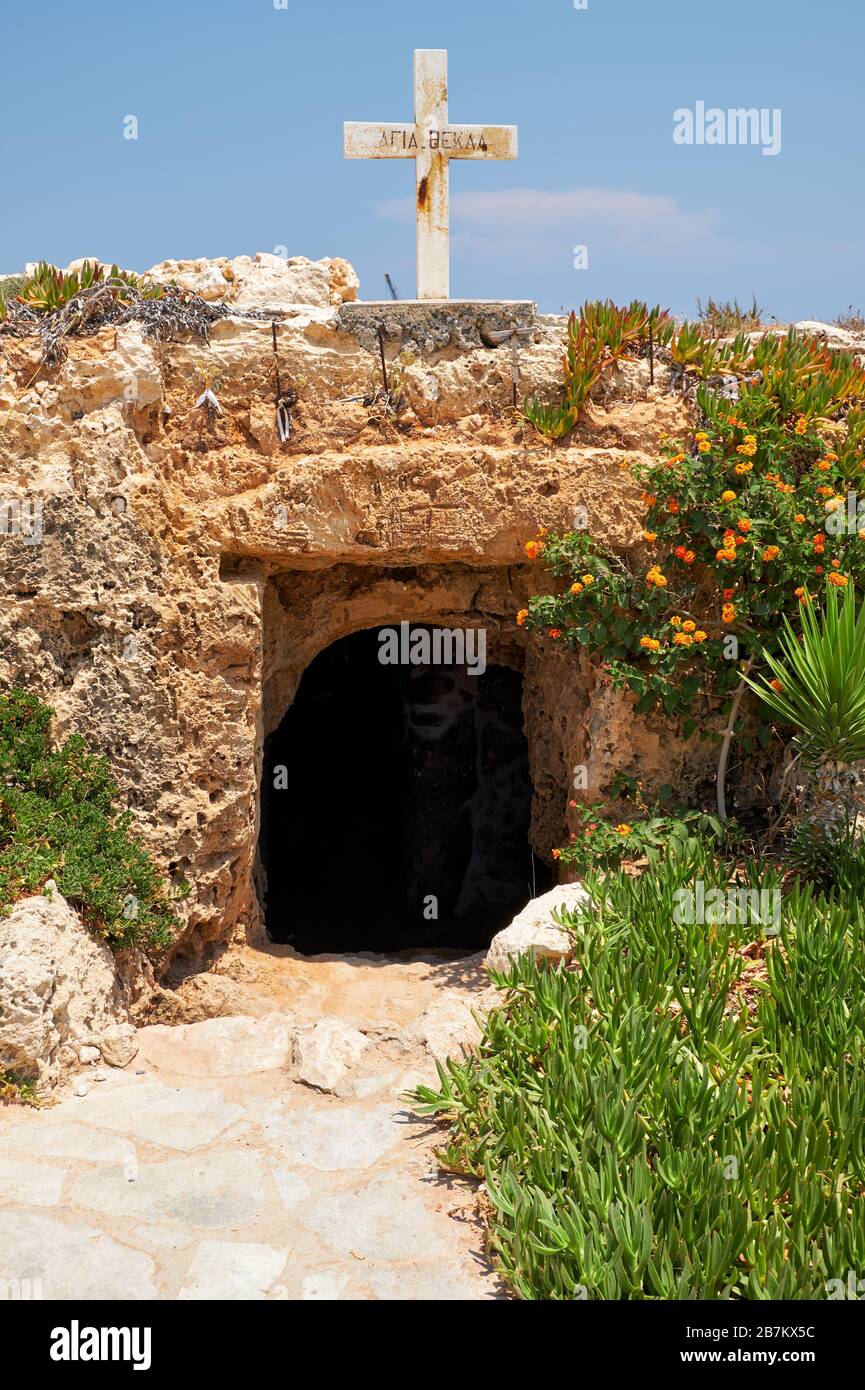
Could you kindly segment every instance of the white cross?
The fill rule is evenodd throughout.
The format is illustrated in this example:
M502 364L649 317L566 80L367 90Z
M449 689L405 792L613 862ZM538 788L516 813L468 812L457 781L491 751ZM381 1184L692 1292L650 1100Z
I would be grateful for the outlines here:
M447 300L449 295L449 159L515 159L517 155L517 126L473 126L448 124L447 50L415 50L414 57L415 119L413 124L345 123L345 158L412 158L416 159L417 251L417 296L419 300Z

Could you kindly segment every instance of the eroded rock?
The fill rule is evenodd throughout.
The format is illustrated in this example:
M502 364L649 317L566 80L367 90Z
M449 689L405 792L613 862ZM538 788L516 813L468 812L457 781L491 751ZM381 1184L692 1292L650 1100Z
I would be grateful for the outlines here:
M94 940L62 896L55 894L19 900L6 917L0 917L0 1068L49 1088L59 1080L62 1069L61 1049L67 1049L76 1058L80 1047L100 1042L118 1026L118 1019L125 1017L126 1003L109 947Z

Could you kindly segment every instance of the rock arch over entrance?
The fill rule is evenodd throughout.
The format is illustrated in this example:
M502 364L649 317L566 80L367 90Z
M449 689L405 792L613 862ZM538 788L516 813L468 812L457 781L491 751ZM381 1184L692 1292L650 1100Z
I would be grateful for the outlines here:
M258 895L270 934L306 950L383 950L428 945L480 947L550 880L550 851L564 833L560 787L565 770L558 652L529 643L513 622L521 597L519 572L454 565L394 569L350 566L275 574L265 583L260 829L256 870ZM472 677L463 666L381 666L377 632L403 623L419 628L476 629L484 632L486 671Z

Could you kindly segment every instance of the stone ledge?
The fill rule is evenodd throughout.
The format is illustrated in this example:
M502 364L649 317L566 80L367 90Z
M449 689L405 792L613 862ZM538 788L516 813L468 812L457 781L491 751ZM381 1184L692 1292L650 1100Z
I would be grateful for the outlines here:
M401 300L344 303L336 312L339 329L352 335L367 351L377 351L379 327L383 328L386 339L400 342L402 348L421 353L432 353L453 346L467 351L487 347L481 336L481 326L489 333L516 327L522 337L536 327L536 304L532 301L447 300L435 301Z

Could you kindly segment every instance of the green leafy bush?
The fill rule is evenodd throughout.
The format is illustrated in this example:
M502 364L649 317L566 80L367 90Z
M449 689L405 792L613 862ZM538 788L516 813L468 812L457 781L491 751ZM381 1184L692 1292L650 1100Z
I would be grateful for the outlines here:
M589 804L570 801L573 829L565 846L551 851L555 860L581 876L589 872L617 868L626 860L633 861L674 841L685 842L696 836L714 841L719 851L736 844L743 834L734 820L723 823L716 817L703 811L672 803L670 787L662 787L655 802L650 804L644 796L641 783L626 774L617 774L611 785L608 801ZM615 806L621 808L623 804L627 808L617 817L612 813Z
M833 1297L850 1271L865 1269L865 923L860 902L833 900L797 886L784 902L780 934L774 937L733 911L702 925L677 909L697 882L728 895L728 875L702 843L692 841L655 857L650 871L638 880L619 873L587 883L593 903L585 915L566 919L575 936L575 965L551 970L525 957L494 978L504 1005L489 1016L478 1054L439 1068L440 1090L418 1089L417 1108L448 1123L451 1141L440 1157L443 1167L487 1179L490 1237L501 1271L517 1294L527 1299L798 1300ZM752 883L776 892L777 877L755 871Z
M2 276L0 280L0 323L6 318L6 306L9 301L16 298L24 282L24 277L16 276Z
M84 261L79 269L65 272L45 262L40 262L31 276L24 278L17 289L17 300L39 312L49 313L64 306L82 292L101 285L110 285L115 299L122 301L129 298L131 290L144 298L161 298L164 293L163 287L145 280L131 272L122 271L115 265L107 267L98 262Z
M83 738L74 735L57 748L51 747L50 726L53 711L22 691L0 698L0 910L25 894L39 892L49 878L55 881L59 891L79 912L88 929L115 949L136 945L156 953L168 946L178 923L171 906L185 891L172 895L166 891L159 871L133 828L133 816L116 805L117 792L106 759L88 754Z

